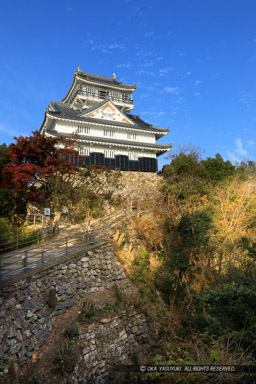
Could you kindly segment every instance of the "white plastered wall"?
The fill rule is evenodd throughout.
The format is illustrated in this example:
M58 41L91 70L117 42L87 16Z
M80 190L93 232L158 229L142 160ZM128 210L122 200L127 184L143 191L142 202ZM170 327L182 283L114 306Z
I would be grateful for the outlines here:
M139 143L139 142L144 143L155 143L155 134L153 133L142 132L129 129L122 128L109 125L103 126L88 123L61 121L56 121L53 127L57 132L69 134L78 134L78 127L90 127L90 132L87 136L100 137L111 138L119 140L132 141ZM111 131L113 132L113 136L110 134L104 135L104 130ZM135 138L133 138L133 134L136 134ZM85 135L85 133L81 133L81 135ZM130 134L130 138L128 138L128 134Z

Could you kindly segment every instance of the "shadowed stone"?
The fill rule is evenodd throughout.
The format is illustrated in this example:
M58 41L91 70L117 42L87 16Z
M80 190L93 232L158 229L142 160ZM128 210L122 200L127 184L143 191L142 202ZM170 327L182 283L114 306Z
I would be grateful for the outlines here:
M57 297L55 288L51 288L49 289L48 300L48 306L51 308L55 308L57 304Z

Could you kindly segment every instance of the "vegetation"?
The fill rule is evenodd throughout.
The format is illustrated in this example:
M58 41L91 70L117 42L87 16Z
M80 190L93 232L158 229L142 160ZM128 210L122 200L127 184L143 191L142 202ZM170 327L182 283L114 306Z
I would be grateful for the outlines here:
M250 161L235 165L225 160L218 154L213 158L201 159L197 151L184 152L177 153L162 171L162 200L159 206L149 214L138 217L134 220L132 233L137 235L140 247L131 251L129 245L131 238L119 248L119 254L140 294L158 323L168 345L168 352L159 350L148 360L153 364L252 364L256 359L255 347L256 301L256 185L255 163ZM170 382L168 375L151 373L148 382ZM185 382L205 382L206 378L192 377ZM229 378L222 375L213 382L225 382ZM173 382L183 382L184 378L173 375ZM242 376L237 378L237 382L247 382L248 377ZM172 338L168 342L168 331Z
M63 138L60 144L57 139L43 136L36 130L30 137L21 136L13 138L17 141L8 147L4 144L0 146L0 180L1 184L0 195L2 203L0 207L0 217L6 217L15 229L23 224L27 211L27 203L36 204L40 207L50 207L55 216L54 221L58 221L63 211L69 212L69 219L77 222L82 221L90 214L95 217L100 217L104 211L101 204L106 200L115 205L115 201L112 197L113 193L118 187L119 172L104 167L94 166L79 169L81 158L75 150L74 141Z
M256 301L256 164L250 160L234 166L217 154L212 158L202 159L196 148L188 148L175 155L162 171L162 199L155 209L134 219L128 231L122 222L114 238L115 248L140 295L139 299L133 298L135 304L148 311L160 328L161 343L149 346L147 363L158 364L255 364ZM1 216L7 211L17 215L22 203L47 200L59 213L64 206L72 208L72 217L76 222L84 219L89 210L95 217L103 212L102 201L111 201L114 190L118 187L119 174L108 169L93 167L80 170L63 157L63 151L55 149L54 140L40 137L36 132L33 137L16 139L18 144L0 147L0 165L2 169L2 194L4 202L1 208ZM54 361L59 374L70 373L77 363L78 355L71 340L78 335L78 326L71 326L66 333L67 340L57 350ZM117 286L115 292L116 297L113 306L107 305L100 310L86 302L79 318L80 323L89 322L102 311L118 310L125 302ZM211 377L193 374L185 378L187 383L204 382L210 379L216 383L229 382L228 374ZM170 376L163 373L151 373L144 376L143 382L170 383ZM12 222L0 218L5 235L12 234ZM174 383L183 382L184 376L175 374L171 377ZM241 373L236 382L250 382L249 378ZM134 355L133 362L139 364L139 357Z

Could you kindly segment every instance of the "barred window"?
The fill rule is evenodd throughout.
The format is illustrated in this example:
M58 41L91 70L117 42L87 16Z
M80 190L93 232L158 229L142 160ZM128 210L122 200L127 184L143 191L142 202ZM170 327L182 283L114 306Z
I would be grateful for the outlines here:
M78 126L78 133L80 133L89 134L90 132L90 127Z
M137 138L137 134L135 133L127 133L127 139L129 139L136 140Z
M114 137L114 131L109 129L104 129L104 136Z
M85 147L79 147L79 155L89 156L90 154L89 148Z
M105 149L104 151L105 157L110 158L114 158L114 151L112 150Z
M109 94L109 92L102 90L98 90L98 94L99 98L106 98Z
M138 160L138 157L137 153L133 152L129 152L128 154L129 160Z

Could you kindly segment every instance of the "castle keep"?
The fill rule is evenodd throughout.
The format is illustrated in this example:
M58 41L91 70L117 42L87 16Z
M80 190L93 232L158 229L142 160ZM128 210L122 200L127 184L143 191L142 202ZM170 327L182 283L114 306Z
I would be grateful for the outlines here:
M46 110L44 120L40 129L41 134L53 137L59 137L64 136L75 140L78 151L80 155L79 166L85 166L95 164L109 166L125 171L157 172L157 157L170 149L171 145L157 143L158 139L168 134L168 128L160 128L143 121L139 116L131 113L134 108L132 94L136 90L136 85L126 85L116 80L115 73L112 78L90 74L82 71L78 68L66 96L59 102L52 101Z

